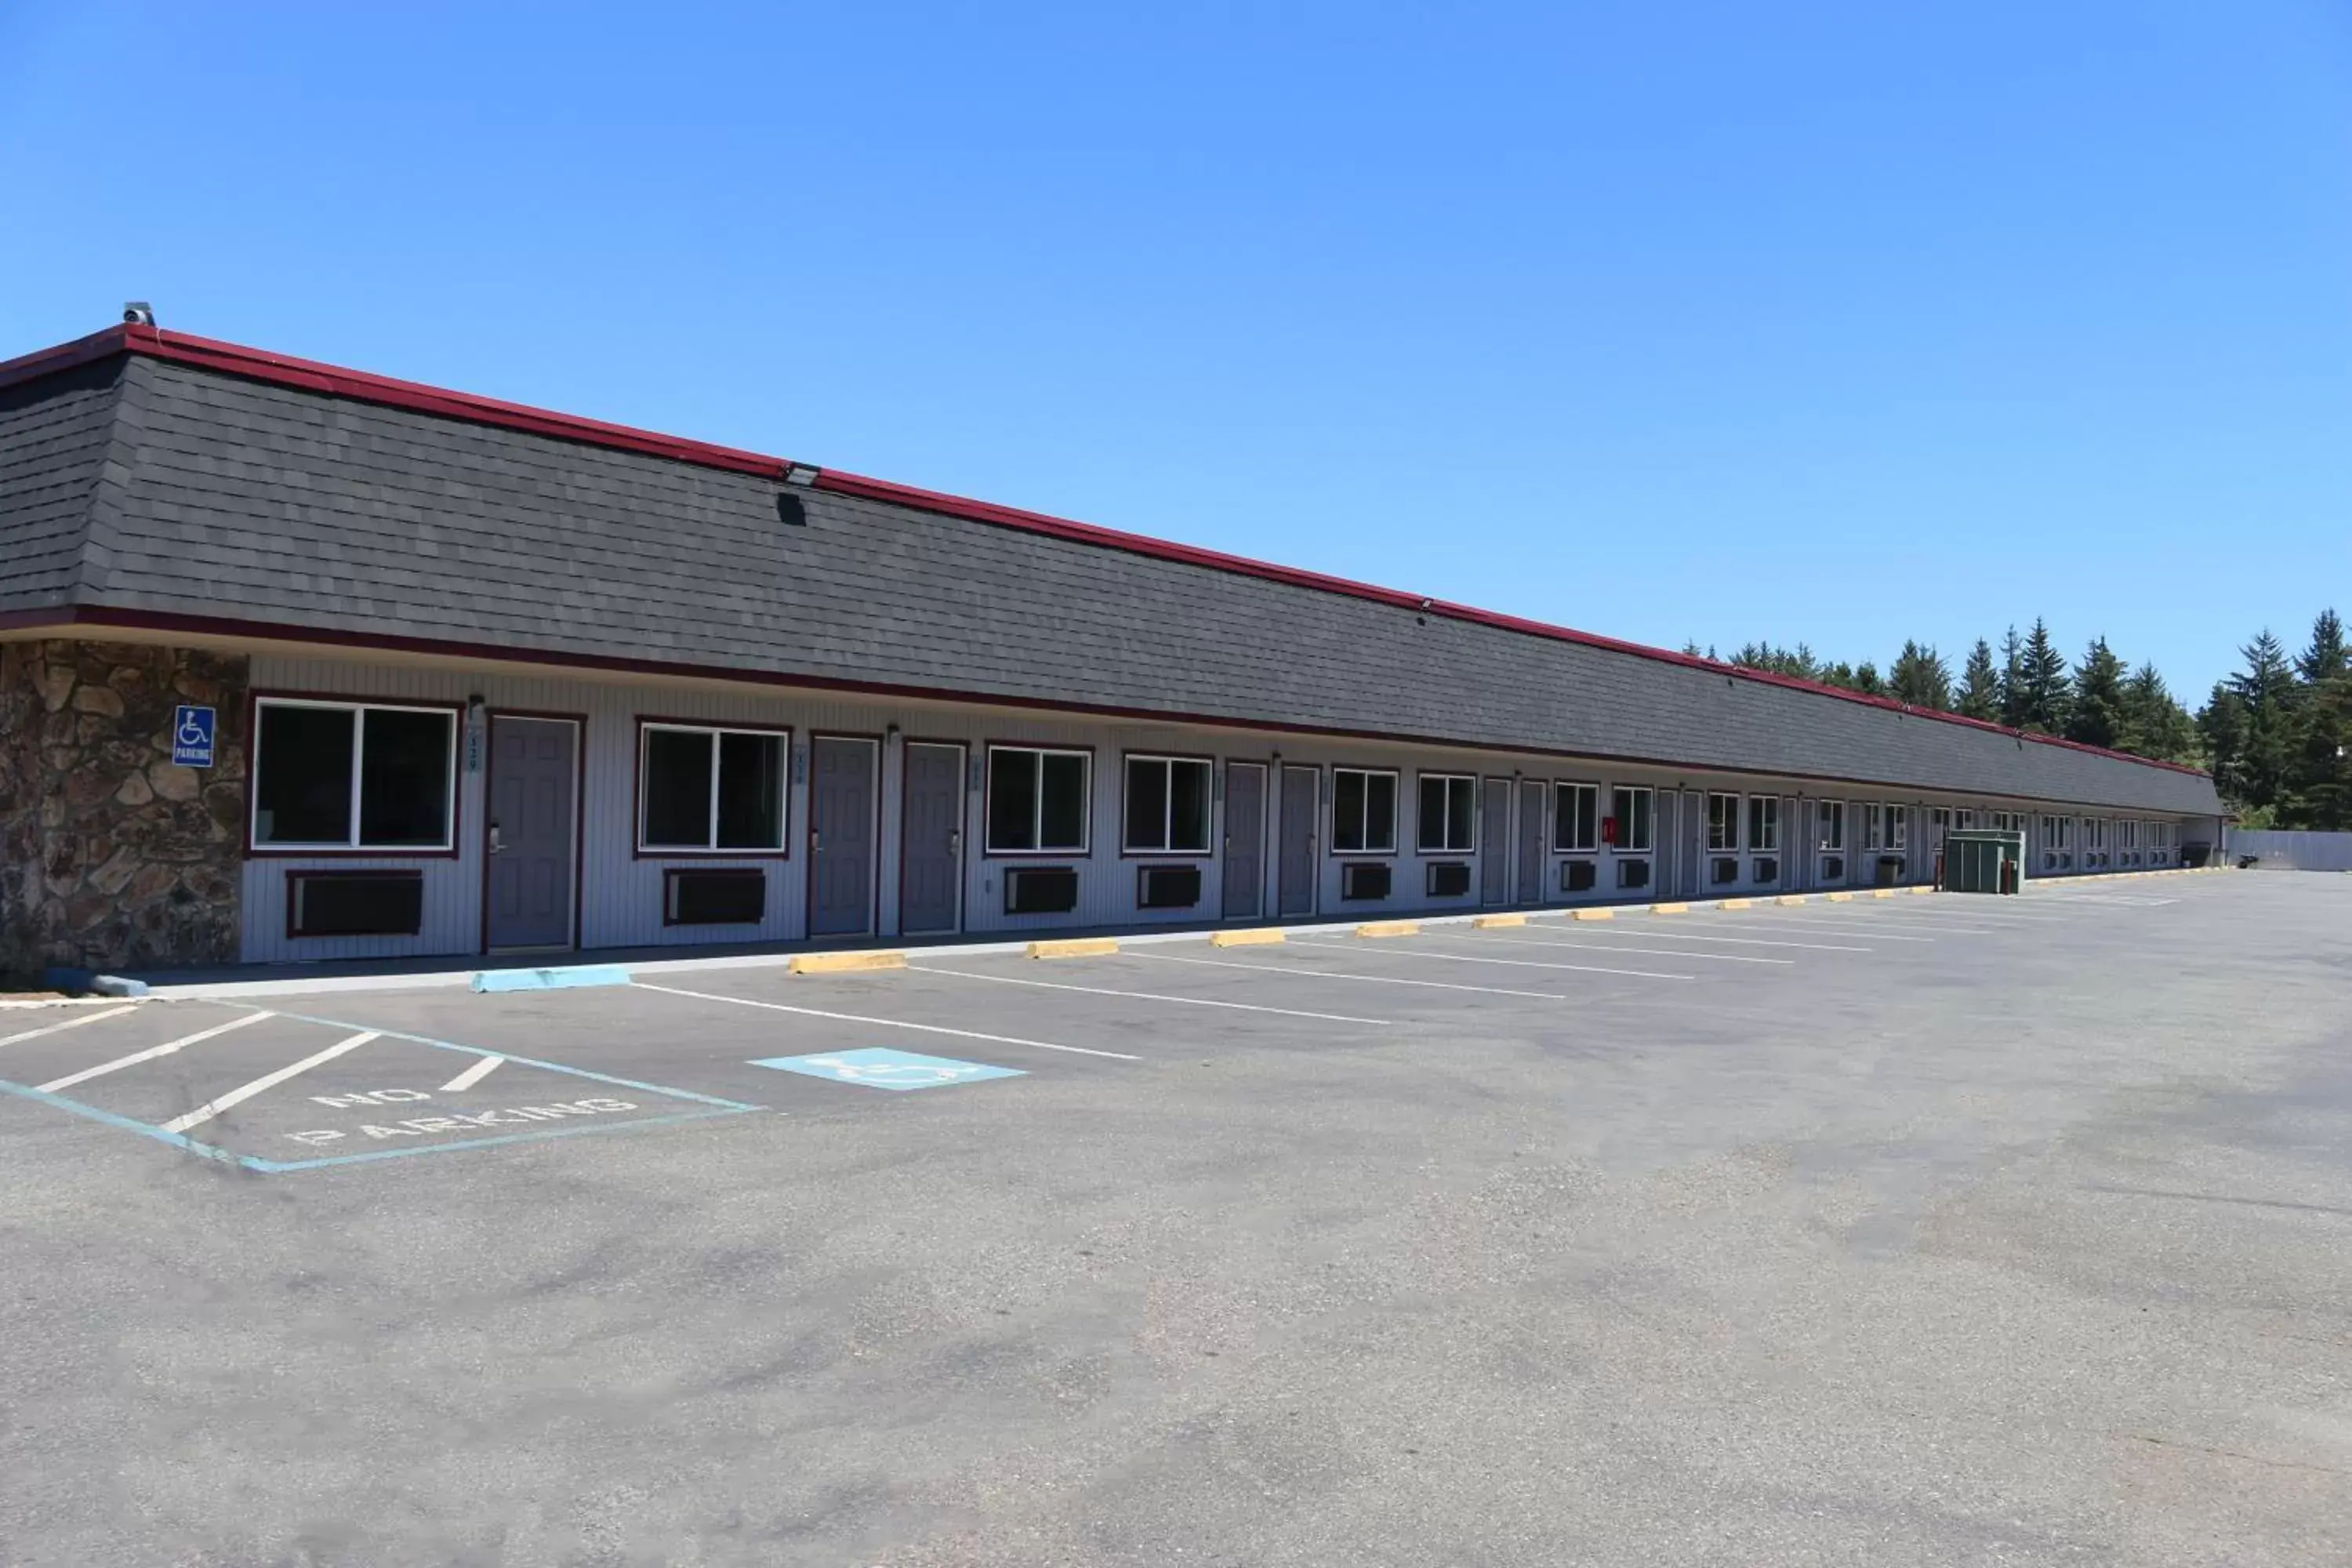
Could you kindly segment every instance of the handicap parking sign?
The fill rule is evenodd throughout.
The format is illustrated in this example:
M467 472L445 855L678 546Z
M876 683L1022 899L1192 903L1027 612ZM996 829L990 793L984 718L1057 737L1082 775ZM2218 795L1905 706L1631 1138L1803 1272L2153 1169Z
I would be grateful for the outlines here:
M926 1089L959 1083L1024 1075L1021 1070L883 1048L865 1048L795 1057L757 1059L749 1064L876 1089L901 1091Z
M209 767L214 765L216 726L216 710L208 706L180 705L175 709L173 728L173 763L176 765L189 767Z

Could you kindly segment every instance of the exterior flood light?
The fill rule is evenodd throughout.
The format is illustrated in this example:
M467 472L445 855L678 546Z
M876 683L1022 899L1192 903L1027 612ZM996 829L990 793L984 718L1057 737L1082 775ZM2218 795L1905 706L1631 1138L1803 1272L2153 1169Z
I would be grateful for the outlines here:
M783 476L785 483L803 487L813 485L820 475L821 469L814 466L799 463L788 463Z

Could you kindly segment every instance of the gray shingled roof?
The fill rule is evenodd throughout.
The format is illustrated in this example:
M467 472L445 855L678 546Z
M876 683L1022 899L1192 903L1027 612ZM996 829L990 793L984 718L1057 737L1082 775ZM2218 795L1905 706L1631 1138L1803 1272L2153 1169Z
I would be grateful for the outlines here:
M806 490L806 526L782 524L774 480L131 356L0 392L0 611L54 606L215 617L331 633L396 637L950 693L2189 814L2219 810L2203 777L1628 654L861 497Z

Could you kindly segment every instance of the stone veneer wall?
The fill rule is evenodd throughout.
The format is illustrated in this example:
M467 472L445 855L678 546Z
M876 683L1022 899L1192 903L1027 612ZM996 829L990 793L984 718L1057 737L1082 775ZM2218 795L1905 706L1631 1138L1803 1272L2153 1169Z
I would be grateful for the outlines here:
M163 647L58 640L0 644L0 974L37 977L47 965L115 970L235 963L240 951L239 889L244 832L247 663L246 658ZM197 771L172 764L170 731L175 704L207 704L217 709L215 766Z

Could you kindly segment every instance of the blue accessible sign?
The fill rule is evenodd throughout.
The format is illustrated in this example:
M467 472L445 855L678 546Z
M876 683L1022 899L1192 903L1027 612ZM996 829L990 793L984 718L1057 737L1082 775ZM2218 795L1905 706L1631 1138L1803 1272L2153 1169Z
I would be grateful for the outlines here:
M751 1065L873 1088L900 1091L1022 1075L1021 1070L882 1048L864 1048L808 1056L756 1059Z
M209 767L214 765L217 715L214 707L182 705L175 708L173 727L173 763L176 765L189 767Z

